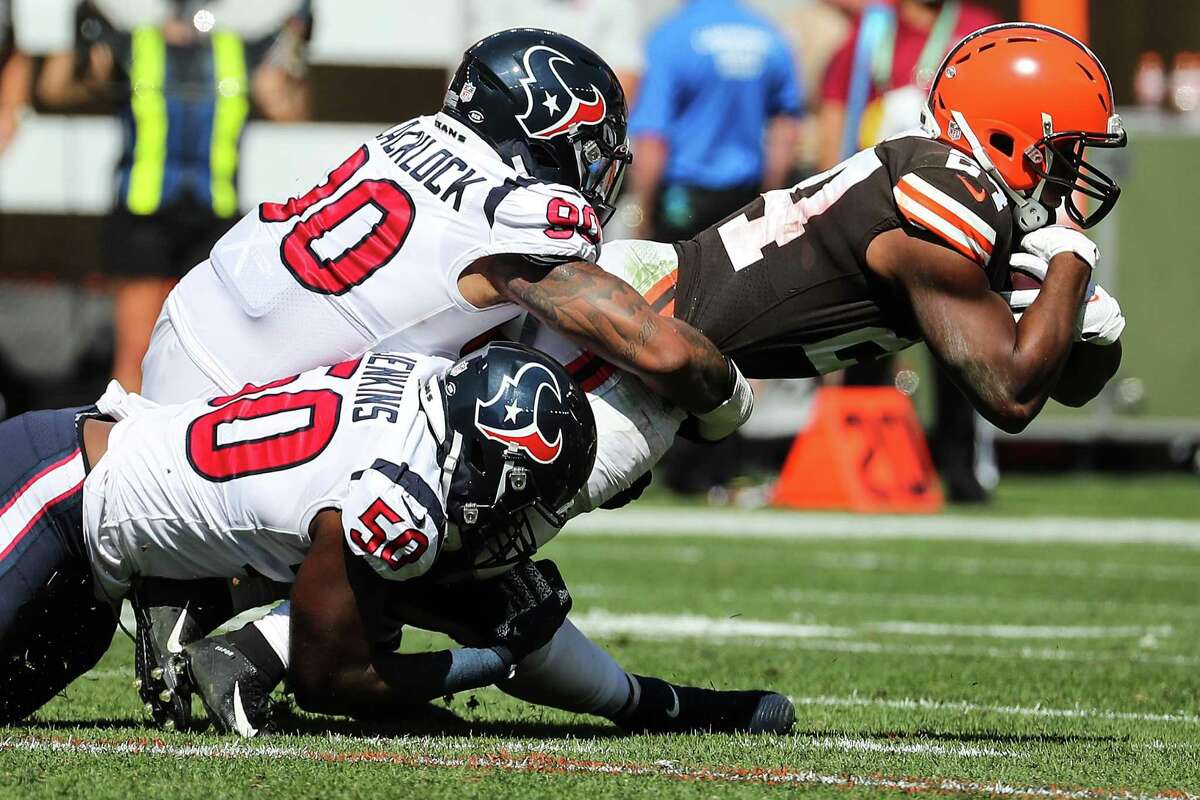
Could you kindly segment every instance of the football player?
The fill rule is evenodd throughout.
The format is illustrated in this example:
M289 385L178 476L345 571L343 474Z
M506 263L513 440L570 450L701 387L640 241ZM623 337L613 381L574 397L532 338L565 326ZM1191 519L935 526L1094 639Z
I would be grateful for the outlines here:
M659 315L627 284L595 266L602 230L628 159L625 98L613 71L592 51L567 36L520 28L489 36L466 51L439 113L403 122L360 146L311 191L282 203L265 203L243 219L215 246L210 259L187 275L168 299L143 366L143 394L163 403L234 392L246 384L356 356L371 347L397 348L453 357L526 309L554 308L556 330L645 382L675 407L694 414L698 435L717 440L749 417L753 394L733 363L685 323ZM521 670L535 686L543 668L575 674L577 664L602 664L604 685L580 709L623 719L638 727L654 707L660 724L679 729L727 725L741 730L757 712L758 698L695 691L629 675L568 625L555 652L540 654ZM593 401L614 429L598 459L606 476L639 475L645 459L671 441L682 411L640 428L613 409L638 406L646 396L642 382L613 380ZM194 594L173 602L166 587L141 594L150 622L138 628L139 652L165 654L170 636L185 644L206 632L196 624ZM274 651L277 663L287 663L289 624L284 608L248 627L239 646ZM168 666L155 657L138 659L144 697L164 719L149 672ZM538 524L540 543L557 531L554 526Z
M163 407L124 392L115 381L93 409L37 412L0 423L5 483L0 518L0 719L11 722L32 712L100 659L116 626L115 608L145 579L258 577L295 585L295 653L291 669L302 704L319 709L397 711L452 690L484 685L506 676L513 663L546 643L565 617L571 601L552 562L529 563L536 544L522 523L526 510L561 525L555 510L582 486L595 458L595 426L587 401L559 364L520 344L493 344L459 361L383 351L207 400ZM437 654L399 656L377 647L389 609L420 589L402 588L454 576L457 561L512 568L495 581L472 581L441 592L473 607L468 626L476 646ZM176 720L186 721L191 698L175 691L182 670L151 668L161 701L178 706ZM337 679L333 697L307 688L328 685L332 669ZM233 687L236 719L246 686Z
M767 194L688 243L610 245L600 259L603 267L629 281L661 315L693 324L753 377L800 377L825 373L924 339L984 415L1009 431L1025 427L1052 394L1074 405L1087 401L1103 386L1119 364L1122 319L1116 302L1090 285L1098 250L1079 230L1049 224L1059 205L1082 228L1095 224L1111 209L1120 190L1086 160L1089 147L1121 147L1125 142L1105 68L1085 46L1059 31L1021 23L984 29L960 42L946 58L930 91L923 129L883 143L796 187ZM573 310L533 291L521 300L545 327L534 341L571 367L588 393L598 421L600 453L587 490L578 496L566 516L589 510L637 480L666 449L682 414L556 332L576 319ZM567 623L547 648L532 655L505 688L521 697L574 710L608 709L621 695L622 670ZM1042 274L1041 292L1014 310L1005 299L1014 254ZM471 298L477 307L501 308L508 296L494 287ZM591 274L563 271L552 278L587 289ZM1097 202L1090 213L1079 207L1076 192Z

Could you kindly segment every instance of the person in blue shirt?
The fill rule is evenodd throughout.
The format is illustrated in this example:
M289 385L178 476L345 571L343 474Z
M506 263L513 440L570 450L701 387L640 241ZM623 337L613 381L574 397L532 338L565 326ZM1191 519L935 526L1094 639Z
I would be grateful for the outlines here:
M783 186L791 171L803 101L793 56L783 36L766 19L735 0L688 0L678 12L668 18L652 33L647 49L646 68L630 121L635 157L631 170L632 193L641 212L640 237L669 241L686 239L752 200L759 191Z

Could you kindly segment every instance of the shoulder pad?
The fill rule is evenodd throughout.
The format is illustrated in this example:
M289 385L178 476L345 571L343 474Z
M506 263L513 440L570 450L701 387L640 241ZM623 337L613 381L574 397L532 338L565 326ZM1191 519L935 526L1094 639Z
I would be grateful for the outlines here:
M997 246L1005 247L1010 238L1011 216L1005 195L974 162L951 149L940 165L918 166L902 174L893 187L893 196L902 220L925 231L966 257L983 266L988 264Z
M406 580L424 574L435 562L444 537L446 522L441 498L430 488L429 484L405 464L398 465L379 459L368 469L354 475L342 509L343 527L350 551L365 560L377 574L388 580Z

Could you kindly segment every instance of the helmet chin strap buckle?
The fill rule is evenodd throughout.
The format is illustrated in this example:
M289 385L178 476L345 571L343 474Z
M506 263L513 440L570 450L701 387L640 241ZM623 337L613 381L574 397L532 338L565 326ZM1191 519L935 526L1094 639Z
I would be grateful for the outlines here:
M479 507L473 503L468 503L463 505L462 510L463 521L466 526L472 526L478 523L480 516Z
M528 482L528 472L526 468L522 466L515 466L510 469L508 476L510 487L515 491L521 492L526 489Z

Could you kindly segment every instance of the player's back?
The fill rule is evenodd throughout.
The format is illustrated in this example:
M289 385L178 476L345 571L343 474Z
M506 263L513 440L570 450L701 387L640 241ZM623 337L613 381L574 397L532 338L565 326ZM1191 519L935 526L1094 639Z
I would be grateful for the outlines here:
M517 315L511 304L477 310L459 293L458 277L479 259L495 254L516 253L551 260L596 259L601 232L591 208L575 190L522 177L479 137L443 114L413 119L389 129L360 146L317 187L284 203L264 203L237 223L214 249L209 264L193 269L167 303L167 311L187 353L218 385L230 387L359 355L372 346L457 357L463 343Z
M750 377L805 377L830 372L910 345L921 337L904 302L868 268L866 250L877 235L897 227L959 252L984 270L993 288L999 288L1005 276L1012 237L1011 214L1004 195L975 162L943 143L915 133L894 138L857 154L828 171L786 190L771 191L688 242L679 243L679 278L674 304L674 315L700 329Z
M308 548L310 523L323 508L340 508L354 521L363 510L355 489L366 470L385 485L368 487L384 503L387 481L379 478L377 461L394 465L395 479L438 484L441 467L437 440L428 423L420 396L424 382L449 366L447 360L405 353L371 352L361 358L244 389L235 395L160 407L111 389L99 406L121 420L111 431L107 450L85 483L85 537L101 585L110 595L119 597L134 574L186 579L206 576L227 577L253 571L277 581L289 581Z

